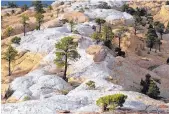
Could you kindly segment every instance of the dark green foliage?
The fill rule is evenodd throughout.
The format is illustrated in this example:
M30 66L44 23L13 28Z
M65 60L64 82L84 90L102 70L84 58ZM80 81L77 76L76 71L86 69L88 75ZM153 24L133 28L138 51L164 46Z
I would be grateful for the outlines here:
M147 34L146 33L147 41L147 47L151 48L150 49L150 52L151 50L157 41L158 39L158 37L154 28L149 28Z
M16 3L14 2L8 2L8 8L17 8L18 7Z
M15 12L15 10L13 10L12 9L11 14L14 14Z
M35 8L36 13L44 13L43 5L41 1L33 1L32 4Z
M117 56L125 57L125 52L120 50L122 49L118 47L119 48L115 48L116 57Z
M18 52L10 45L4 54L3 59L6 59L4 60L8 61L8 70L9 74L8 74L10 77L11 73L11 62L14 61L16 56L17 56Z
M104 41L104 45L107 46L110 50L112 46L112 43L111 42L114 36L114 32L113 34L111 26L108 25L104 25L104 26L101 32L102 36L102 40Z
M130 8L128 4L124 4L122 7L122 11L125 12L130 13L128 14L134 15L136 11L131 7Z
M102 34L98 32L94 32L91 36L91 38L95 40L97 44L102 40Z
M143 80L142 79L140 85L143 87L141 91L142 93L147 95L152 98L156 99L159 98L160 92L158 87L154 81L154 80L151 79L151 75L149 74L147 74L146 77L145 81Z
M154 81L152 79L150 82L149 88L147 94L148 96L155 99L160 98L158 97L160 94L160 92L158 87Z
M75 31L73 30L75 25L75 23L72 19L70 22L69 20L70 29L71 27L71 32Z
M104 40L104 45L110 49L112 49L112 44L111 40L106 40L105 42Z
M55 45L56 49L56 57L55 62L58 67L64 67L64 72L63 79L66 81L68 81L66 75L67 75L67 71L68 65L69 65L68 60L72 60L75 61L79 56L79 55L76 49L78 45L78 43L73 41L73 38L71 37L66 37L62 39L60 40L62 41L60 41Z
M169 22L168 22L165 33L169 33Z
M136 36L138 27L142 22L142 18L138 15L134 15L134 21L135 19L134 24L134 33Z
M12 38L11 42L19 45L21 40L21 38L16 36L13 38Z
M49 4L48 8L50 11L53 10L52 6L50 5Z
M86 84L87 86L94 89L95 87L95 82L93 81L88 81Z
M147 14L147 12L145 8L138 8L137 6L136 11L135 15L136 14L139 16L146 16Z
M103 9L111 9L111 5L110 7L107 2L100 1L98 7L98 8Z
M151 71L160 66L158 65L154 65L152 66L151 66L147 69L150 70L151 70Z
M118 106L122 107L124 103L127 98L127 96L122 94L116 94L112 95L109 95L101 97L96 101L96 104L101 107L102 107L102 110L105 111L113 110Z
M3 99L7 99L11 96L13 96L11 95L15 92L10 88L10 85L5 93L4 97L3 98Z
M160 23L156 23L154 24L155 26L156 31L160 33L161 37L162 40L162 35L164 34L164 30L165 28L164 24L159 22Z
M97 18L96 20L95 18L95 22L99 25L99 33L101 33L101 28L103 23L104 24L106 21L103 19Z
M167 60L167 64L169 64L169 57Z
M151 25L153 24L153 20L154 20L152 15L150 14L148 14L145 16L148 22L148 24L152 24Z
M37 24L37 29L40 30L41 25L43 21L44 16L40 13L37 13L35 16Z
M10 37L11 35L14 31L14 29L12 27L8 26L5 31L4 34L5 36Z
M28 8L28 7L25 3L21 8L22 12L23 12L29 9Z
M24 37L26 33L26 27L29 25L27 21L29 20L29 17L25 14L24 14L21 16L22 18L21 22L23 26Z

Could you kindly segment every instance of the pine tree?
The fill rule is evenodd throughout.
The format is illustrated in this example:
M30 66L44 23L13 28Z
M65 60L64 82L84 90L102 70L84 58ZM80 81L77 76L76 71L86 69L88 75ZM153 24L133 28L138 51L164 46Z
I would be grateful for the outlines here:
M22 16L22 20L21 20L23 27L24 35L25 37L26 31L26 26L29 25L27 22L29 19L30 18L26 15L22 15L21 18Z
M129 30L124 27L122 27L118 29L116 35L115 33L116 38L117 36L119 40L119 47L121 50L121 38L125 36L125 34L123 34Z
M142 18L138 15L134 15L134 21L135 19L134 24L134 33L136 36L138 27L141 23L142 21Z
M73 43L73 38L71 37L66 37L62 39L61 38L61 42L60 40L57 44L56 42L55 48L56 46L56 57L55 62L58 67L64 67L64 71L63 78L65 81L68 81L67 76L67 69L69 64L68 60L76 60L79 56L79 55L76 49L78 45L78 43L74 42Z
M44 16L40 13L37 13L35 16L37 24L38 24L37 27L39 31L41 26L41 25L43 21Z
M140 85L143 87L141 91L142 93L147 95L152 98L157 99L160 94L159 88L158 87L154 81L154 80L151 79L151 75L149 74L147 74L146 77L145 81L143 80L142 79Z
M102 31L102 37L105 41L110 40L112 40L114 36L114 32L113 34L112 29L110 26L106 25L104 25Z
M69 23L71 30L72 33L75 25L75 23L72 19Z
M102 34L98 32L94 32L91 36L92 39L96 40L97 45L102 39Z
M36 13L44 13L43 5L41 1L33 1L32 5L36 8L35 9Z
M4 54L3 60L4 59L8 61L8 74L10 77L11 73L11 62L15 60L15 56L16 57L18 52L10 45Z
M104 24L106 21L103 19L98 18L94 21L99 25L99 33L101 33L101 28L103 23Z
M26 11L28 8L28 7L25 3L21 8L22 12Z
M146 33L147 41L147 45L150 49L150 52L151 50L155 44L158 39L158 37L154 28L149 28L147 34Z

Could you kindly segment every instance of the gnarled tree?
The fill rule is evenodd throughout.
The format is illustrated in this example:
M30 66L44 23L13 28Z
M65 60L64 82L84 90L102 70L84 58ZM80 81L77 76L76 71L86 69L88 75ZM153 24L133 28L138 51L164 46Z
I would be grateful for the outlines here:
M16 57L18 52L10 45L4 54L3 59L6 59L4 60L8 61L8 74L10 77L11 73L11 62L15 60L15 56Z
M61 38L61 42L60 40L57 44L56 42L55 48L56 46L56 57L55 62L58 67L64 67L64 71L63 78L65 81L68 81L67 76L67 69L69 64L68 60L78 60L76 59L80 56L79 55L76 49L78 45L78 43L73 41L73 38L71 37L66 37L62 39Z

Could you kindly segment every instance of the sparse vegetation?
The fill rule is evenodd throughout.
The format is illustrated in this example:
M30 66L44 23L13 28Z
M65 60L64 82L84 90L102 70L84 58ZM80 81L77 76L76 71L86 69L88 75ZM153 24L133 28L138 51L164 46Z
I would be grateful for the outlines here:
M159 98L160 93L159 89L157 85L154 81L154 80L151 79L151 75L149 74L147 74L146 77L145 81L143 80L141 80L140 85L143 87L141 91L142 93L147 95L152 98L157 99Z
M102 34L98 32L94 32L91 36L91 38L95 40L97 44L102 40Z
M11 39L11 42L19 45L21 40L21 38L16 36L15 37Z
M101 107L102 107L102 111L106 111L113 110L117 107L119 106L120 108L121 106L122 108L123 104L127 98L127 96L122 94L116 94L112 95L104 96L100 98L96 101L96 104Z
M27 101L31 99L30 98L29 96L25 96L23 100L23 101Z
M53 10L52 6L50 5L49 4L48 8L50 11Z
M93 88L94 90L95 86L95 82L93 81L88 81L86 84L89 88Z
M8 26L5 31L4 34L4 36L8 37L12 36L11 35L14 31L14 29L12 27Z

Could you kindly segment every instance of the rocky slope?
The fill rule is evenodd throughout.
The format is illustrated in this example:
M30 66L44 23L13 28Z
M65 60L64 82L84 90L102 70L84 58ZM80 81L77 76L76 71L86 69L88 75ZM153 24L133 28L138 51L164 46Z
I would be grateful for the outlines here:
M25 52L29 55L25 55L16 61L23 60L22 64L17 65L14 69L21 69L17 71L22 71L29 68L29 73L20 74L16 76L22 76L17 78L13 77L14 81L9 81L11 89L15 91L5 104L2 104L2 113L5 114L54 114L58 113L62 110L66 110L73 113L100 112L100 108L96 105L96 101L99 97L112 94L122 93L128 96L123 108L126 108L137 111L144 110L151 111L155 111L158 109L161 111L165 111L169 107L168 104L161 101L152 99L147 96L140 93L140 83L141 79L144 79L146 74L150 74L153 79L160 80L161 83L157 83L161 93L160 96L165 98L169 98L169 87L168 83L169 79L168 68L169 65L165 64L167 55L169 54L168 50L168 43L169 45L168 34L163 37L162 52L147 54L147 50L142 51L142 55L138 56L134 51L138 46L139 41L138 37L133 36L132 30L130 30L126 33L128 38L122 38L122 44L123 48L126 52L126 58L119 57L115 57L114 51L113 51L102 45L102 43L96 44L90 37L94 30L92 29L93 25L98 25L93 21L94 17L104 18L109 23L117 23L113 25L114 30L121 25L124 26L133 23L133 17L126 13L116 10L124 3L120 1L116 2L112 1L107 1L109 5L116 9L109 9L93 8L99 1L92 0L90 5L88 1L72 2L73 3L67 2L63 5L59 5L60 1L55 2L51 5L56 9L59 7L65 8L65 10L70 11L63 14L59 14L58 18L54 22L54 23L61 18L68 18L72 19L75 15L74 19L81 23L77 24L74 29L79 33L77 34L70 32L70 27L67 23L59 27L52 26L52 21L45 25L47 28L38 31L36 30L29 32L28 31L26 37L20 34L21 40L20 45L11 44L21 53ZM70 61L71 64L68 69L68 73L69 83L65 82L61 77L64 69L57 68L54 63L55 55L55 44L66 36L72 36L77 43L78 41L78 46L77 50L81 57L76 61ZM10 41L11 37L3 40L4 44L2 45L3 51L6 47L7 41ZM89 87L86 83L93 80L95 87L93 88ZM160 65L151 71L148 68L153 65ZM35 60L33 64L28 60L24 58L30 57ZM89 7L82 12L78 12L79 9L85 7ZM29 53L37 54L39 56L30 56ZM4 67L3 71L5 71L6 64ZM127 42L128 46L124 47ZM161 108L163 105L166 109ZM115 42L114 45L118 45ZM8 102L14 102L12 103L7 103ZM49 24L52 28L48 26ZM164 56L157 55L159 54ZM23 62L28 61L30 62Z

